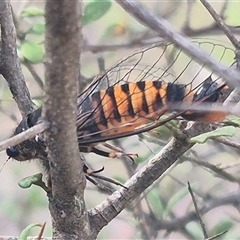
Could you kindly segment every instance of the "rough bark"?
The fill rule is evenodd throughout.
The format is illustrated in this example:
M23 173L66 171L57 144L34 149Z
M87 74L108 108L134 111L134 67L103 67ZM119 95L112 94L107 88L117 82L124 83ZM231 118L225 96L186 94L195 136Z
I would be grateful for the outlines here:
M22 116L24 116L33 111L34 106L31 100L30 94L26 85L19 59L17 54L16 37L16 32L15 27L13 21L12 13L12 9L9 0L2 0L0 3L0 15L1 31L0 54L0 72L6 80L8 84L13 97L17 104Z
M49 208L52 216L53 232L53 239L87 239L89 229L88 216L86 212L83 196L84 195L85 179L82 170L82 164L79 153L76 130L77 82L79 71L80 47L80 5L78 1L70 1L66 0L56 1L47 0L45 8L46 12L46 24L45 47L46 54L45 63L46 98L44 108L44 117L50 124L50 128L45 134L46 143L48 148L48 153L50 164L50 172L52 183L52 190L49 194Z

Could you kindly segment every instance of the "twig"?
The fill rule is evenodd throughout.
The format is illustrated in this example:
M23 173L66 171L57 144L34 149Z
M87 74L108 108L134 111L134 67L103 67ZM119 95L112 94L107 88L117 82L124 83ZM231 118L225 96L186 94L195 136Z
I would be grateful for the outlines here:
M22 71L19 59L17 54L16 39L16 33L13 21L11 7L9 0L2 0L0 3L0 11L1 33L1 45L0 50L1 48L0 57L0 74L2 74L8 83L10 90L12 93L13 97L17 104L22 115L24 116L30 113L34 110L34 106L31 100L30 94L27 88Z
M205 226L204 222L203 222L200 214L199 211L195 197L191 188L191 186L189 182L188 183L188 188L190 195L191 195L195 210L196 213L200 224L201 226L204 237L204 238L208 238L208 236Z
M37 240L41 240L42 238L42 236L46 226L46 222L44 222L43 226L42 224L41 230L37 239Z
M219 137L212 140L218 142L225 144L224 145L232 147L237 149L240 150L240 144L230 140L225 137Z
M190 162L195 162L195 163L208 169L209 169L215 173L216 173L217 178L218 177L220 177L227 180L231 182L240 183L240 178L238 178L234 176L233 175L228 173L224 170L218 167L217 166L205 161L197 160L191 158Z
M46 121L44 121L40 123L33 127L32 127L25 131L4 141L3 140L0 144L0 151L2 151L6 149L11 146L14 146L26 140L33 138L38 134L43 132L49 128L49 123Z
M221 236L227 233L229 231L225 230L227 231L224 231L213 236L206 239L204 240L211 240L216 239Z
M216 22L219 27L223 30L226 35L235 47L238 49L240 48L240 43L235 37L232 32L224 22L222 19L212 7L209 3L208 1L204 0L200 0L201 2L209 12Z
M229 195L229 194L217 198L213 197L210 200L209 198L203 201L204 205L199 210L200 214L203 215L207 213L217 207L227 205L231 205L236 208L237 211L239 208L240 201L239 200L239 192L233 194ZM174 219L171 222L167 221L161 221L160 225L159 223L157 224L158 230L166 229L169 231L173 231L180 227L184 226L188 223L192 221L194 221L198 219L196 214L193 210L192 212L190 212L186 215L185 216Z

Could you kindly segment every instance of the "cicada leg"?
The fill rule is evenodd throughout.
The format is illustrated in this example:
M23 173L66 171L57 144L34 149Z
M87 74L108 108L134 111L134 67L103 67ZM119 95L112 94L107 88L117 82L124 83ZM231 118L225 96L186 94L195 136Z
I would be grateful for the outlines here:
M133 157L137 157L139 155L135 154L129 154L125 153L122 149L107 143L101 143L103 146L113 151L109 152L108 152L99 149L94 146L81 146L79 147L80 151L85 152L92 152L101 156L106 157L113 158L111 159L118 158L124 156L125 156L130 159L130 160L133 165L134 161Z
M89 168L84 164L83 170L85 174L87 179L94 184L100 187L101 189L102 185L98 185L100 184L98 183L93 179L91 178L96 178L110 183L114 184L118 186L120 186L126 189L129 189L126 187L118 181L110 178L99 175L96 175L100 172L104 170L104 167L98 170L94 171L93 170Z

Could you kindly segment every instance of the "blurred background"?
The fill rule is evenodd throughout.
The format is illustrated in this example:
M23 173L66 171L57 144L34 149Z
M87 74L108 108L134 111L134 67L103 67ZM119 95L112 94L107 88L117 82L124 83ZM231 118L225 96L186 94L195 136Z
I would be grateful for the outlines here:
M187 188L188 180L193 189L209 235L213 235L228 230L220 239L240 239L239 229L240 183L239 149L226 146L216 141L209 140L206 144L196 145L181 158L178 163L153 185L147 189L141 197L132 203L107 226L100 232L99 239L198 239L203 238L202 231L194 216L194 208L192 200ZM87 84L99 73L115 65L121 58L131 55L135 50L143 48L160 41L156 34L139 23L114 2L108 1L100 2L95 1L84 3L86 14L83 21L83 51L81 61L81 72L83 78ZM48 209L48 200L44 191L38 187L34 186L29 189L22 189L17 185L21 179L42 171L37 160L20 163L11 159L6 162L7 158L6 152L1 152L0 177L0 236L18 235L28 224L48 222L43 236L51 236L51 221ZM37 106L41 105L43 100L44 70L43 62L44 54L44 1L11 1L17 30L18 48L26 83ZM176 29L181 30L199 42L208 42L207 52L229 66L234 62L234 50L228 40L217 27L211 17L199 1L165 1L161 2L141 2L155 14L164 17L173 24ZM102 175L116 179L124 183L131 175L167 144L173 134L165 127L161 127L152 131L138 136L133 136L114 143L121 147L128 153L138 153L139 157L135 159L136 163L132 165L125 159L107 159L91 153L85 155L90 166L95 170L106 167ZM0 140L3 141L12 135L15 128L21 120L21 116L4 79L0 75L0 113L1 131ZM238 39L240 22L239 16L240 2L234 1L211 2L214 8L230 26L239 26L231 29ZM109 194L100 190L94 185L88 181L85 198L88 209L100 204ZM159 49L148 56L140 63L144 66L152 66L163 50ZM179 57L174 70L177 77L183 70L183 66L178 67L182 62ZM231 141L239 142L239 134L235 134ZM34 229L31 235L37 235L40 229ZM183 55L187 64L190 58ZM189 81L193 81L193 77L189 75ZM209 72L202 71L208 76ZM93 11L93 15L87 13Z

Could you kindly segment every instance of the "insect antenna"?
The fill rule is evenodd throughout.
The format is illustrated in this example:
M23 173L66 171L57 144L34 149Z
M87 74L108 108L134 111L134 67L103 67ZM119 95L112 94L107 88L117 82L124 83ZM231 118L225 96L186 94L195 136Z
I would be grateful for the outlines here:
M0 170L0 174L1 173L6 164L9 160L10 159L11 159L10 155L5 161L2 166Z

